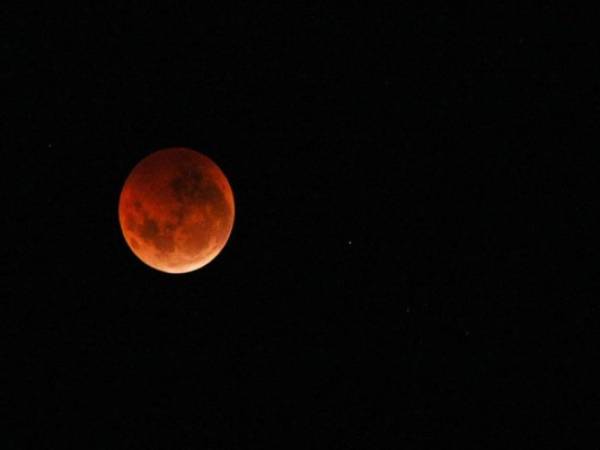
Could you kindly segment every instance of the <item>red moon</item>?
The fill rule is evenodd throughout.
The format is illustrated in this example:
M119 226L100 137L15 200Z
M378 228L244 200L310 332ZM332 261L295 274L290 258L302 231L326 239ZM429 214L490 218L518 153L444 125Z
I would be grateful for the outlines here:
M135 166L127 178L120 195L119 206L119 220L125 240L135 255L147 265L162 272L173 273L187 273L203 267L214 259L226 244L232 231L235 213L233 193L227 178L218 166L205 155L187 148L167 148L150 154Z

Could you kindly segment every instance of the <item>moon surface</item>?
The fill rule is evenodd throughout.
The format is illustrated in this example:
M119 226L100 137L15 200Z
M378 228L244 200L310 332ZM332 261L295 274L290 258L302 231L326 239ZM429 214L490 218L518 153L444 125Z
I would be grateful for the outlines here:
M218 166L205 155L187 148L168 148L152 153L137 164L126 179L119 200L119 220L124 237L129 247L138 258L149 266L160 271L174 274L190 272L200 268L212 261L226 245L233 227L235 212L233 193L227 178Z

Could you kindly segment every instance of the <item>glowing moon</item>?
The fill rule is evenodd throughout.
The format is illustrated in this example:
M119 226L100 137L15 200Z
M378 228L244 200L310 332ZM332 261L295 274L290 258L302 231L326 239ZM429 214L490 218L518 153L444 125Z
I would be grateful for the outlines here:
M226 244L232 231L235 213L233 194L229 182L219 167L205 155L187 148L168 148L154 152L139 162L130 173L122 189L119 202L119 220L124 237L129 247L137 257L152 268L169 273L185 273L201 268L213 260L221 251Z

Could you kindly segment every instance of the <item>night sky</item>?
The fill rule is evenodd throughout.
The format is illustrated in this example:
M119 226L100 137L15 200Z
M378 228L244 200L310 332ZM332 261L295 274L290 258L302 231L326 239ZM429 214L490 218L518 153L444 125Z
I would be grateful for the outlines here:
M263 449L548 448L577 448L600 423L597 361L600 357L599 309L591 288L598 283L593 192L598 192L599 46L594 14L545 1L536 8L497 6L340 7L250 4L244 7L150 6L148 2L108 8L99 4L65 9L8 6L2 17L3 171L7 255L4 259L1 325L9 414L1 414L9 429L0 433L2 449ZM123 239L117 215L120 190L132 167L154 150L175 146L193 148L211 157L227 175L236 198L236 220L228 245L210 265L186 275L170 275L150 269L134 256Z

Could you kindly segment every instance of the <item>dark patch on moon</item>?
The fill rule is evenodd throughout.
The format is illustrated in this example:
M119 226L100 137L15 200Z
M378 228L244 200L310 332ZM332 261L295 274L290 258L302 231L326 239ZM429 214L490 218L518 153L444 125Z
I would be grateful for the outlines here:
M154 246L160 251L164 253L172 253L175 249L175 244L172 235L166 234L159 234L153 241Z
M201 172L192 168L188 168L179 172L178 176L173 179L169 184L174 193L176 199L182 203L195 202L203 199L204 189L202 188L203 176Z
M153 219L145 214L143 221L137 228L138 235L146 242L150 243L159 251L163 253L169 253L175 251L175 243L173 237L173 230L175 229L175 225L171 224L166 224L161 228L157 220Z
M151 241L157 237L159 230L158 223L154 220L146 216L143 222L139 227L139 234L143 239L147 241Z

